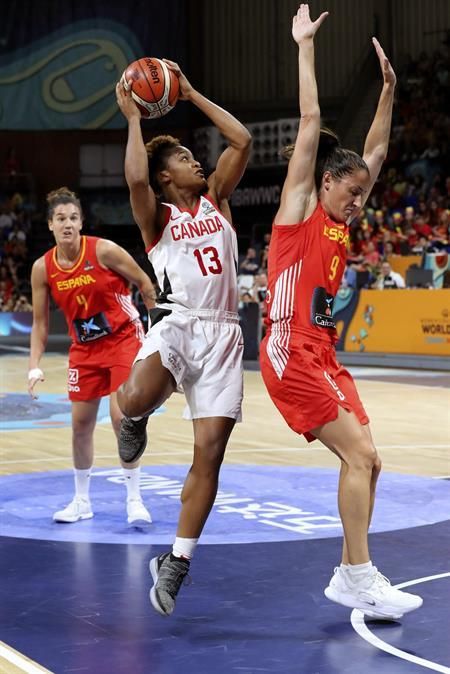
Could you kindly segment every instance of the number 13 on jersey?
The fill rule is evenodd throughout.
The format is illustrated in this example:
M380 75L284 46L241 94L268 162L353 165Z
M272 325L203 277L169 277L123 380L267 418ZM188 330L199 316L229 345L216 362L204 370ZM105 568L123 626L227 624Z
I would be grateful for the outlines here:
M203 249L195 249L193 252L203 276L207 276L209 274L222 274L222 266L219 258L217 248L210 246Z

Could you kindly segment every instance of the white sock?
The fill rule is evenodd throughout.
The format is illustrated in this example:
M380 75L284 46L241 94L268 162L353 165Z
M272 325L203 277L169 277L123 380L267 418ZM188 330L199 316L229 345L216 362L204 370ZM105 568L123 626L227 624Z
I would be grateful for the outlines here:
M125 479L125 483L127 491L127 500L141 499L140 488L140 466L132 469L123 468L123 474Z
M129 418L134 421L139 421L143 419L144 418L148 418L151 414L153 410L151 410L142 415L130 417Z
M354 565L348 564L344 570L348 578L353 584L357 584L362 581L367 577L370 572L372 568L372 562L370 561L362 564Z
M196 546L198 542L198 538L186 538L176 537L173 545L172 554L176 557L182 557L191 560L193 556Z
M82 498L89 501L89 492L91 472L91 468L87 469L78 469L74 468L75 494L75 496Z

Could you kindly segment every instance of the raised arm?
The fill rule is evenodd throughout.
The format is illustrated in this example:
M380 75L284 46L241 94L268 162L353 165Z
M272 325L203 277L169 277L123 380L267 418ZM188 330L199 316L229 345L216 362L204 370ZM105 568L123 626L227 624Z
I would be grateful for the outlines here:
M131 96L131 90L127 92L120 81L116 86L116 94L118 105L128 122L128 137L125 158L125 176L130 192L130 200L134 218L140 229L145 246L150 246L157 234L157 218L159 205L149 182L148 163L147 154L142 134L140 121L141 115L139 110Z
M30 346L29 373L28 374L28 391L32 398L38 397L34 392L34 388L37 382L44 380L44 374L39 367L40 360L45 350L48 338L49 322L49 288L47 284L47 278L44 258L40 257L33 265L31 275L33 318Z
M387 156L391 127L392 114L396 81L396 75L381 46L376 38L372 38L375 49L378 56L383 77L383 86L374 118L366 138L364 149L363 158L368 166L370 173L370 184L365 196L364 203L369 196L373 186L377 179L384 161Z
M209 118L227 140L229 145L219 158L215 170L208 179L209 190L217 202L228 199L241 179L248 161L251 145L251 136L245 126L229 113L222 108L212 102L196 90L192 86L180 69L178 65L170 60L164 59L167 66L175 72L179 78L180 88L180 98L191 102Z
M299 95L300 119L299 128L292 156L289 161L288 170L281 196L279 209L275 217L275 224L294 224L302 221L311 214L317 203L317 196L314 183L314 173L320 133L320 112L314 62L314 36L322 23L328 15L328 12L323 12L315 22L311 21L308 4L301 4L297 13L293 18L292 29L292 35L299 48L298 56L299 72Z
M98 259L102 265L112 270L123 277L132 284L136 285L147 309L151 309L155 306L156 292L150 279L128 252L114 242L103 239L99 239L96 250Z

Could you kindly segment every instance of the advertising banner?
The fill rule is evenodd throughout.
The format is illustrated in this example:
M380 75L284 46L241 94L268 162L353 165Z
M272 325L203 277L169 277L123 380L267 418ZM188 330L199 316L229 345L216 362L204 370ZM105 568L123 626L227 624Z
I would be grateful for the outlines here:
M4 5L0 27L0 129L26 130L120 128L125 126L125 119L118 110L115 94L115 86L127 65L139 57L150 56L171 58L181 64L185 63L186 25L184 4L173 0L141 2L137 0L125 3L112 3L105 0L67 0L60 2L16 0Z
M341 323L342 345L343 350L348 351L450 356L450 290L422 289L406 290L360 290L358 301L351 317L347 315L345 321Z

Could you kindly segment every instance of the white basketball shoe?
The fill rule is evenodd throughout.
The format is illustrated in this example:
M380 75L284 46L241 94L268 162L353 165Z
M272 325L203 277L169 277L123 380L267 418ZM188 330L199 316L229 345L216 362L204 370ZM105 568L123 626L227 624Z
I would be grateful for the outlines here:
M360 610L367 616L373 618L397 620L407 613L419 608L424 603L420 596L401 591L391 586L390 581L373 566L367 576L361 581L357 583L352 583L348 574L340 567L336 568L328 586L324 591L325 596L332 601L347 607Z
M140 498L135 498L127 500L127 507L128 523L137 526L149 524L152 522L151 516L149 512Z
M56 522L69 523L73 523L81 520L88 519L93 517L93 513L91 509L91 505L89 500L78 496L75 496L71 503L62 510L55 512L52 519Z

